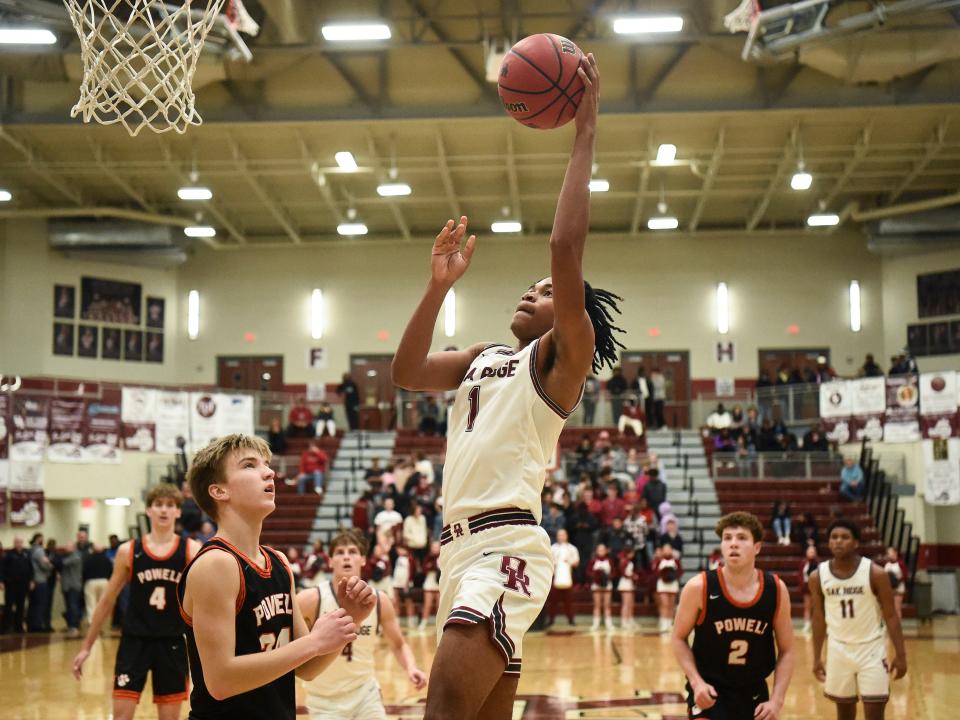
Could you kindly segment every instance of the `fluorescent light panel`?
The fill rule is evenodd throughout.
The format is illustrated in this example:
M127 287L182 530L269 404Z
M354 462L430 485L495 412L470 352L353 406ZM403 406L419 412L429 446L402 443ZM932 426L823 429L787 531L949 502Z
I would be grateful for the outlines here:
M212 200L213 194L209 188L200 186L194 186L192 187L182 187L177 191L178 197L182 200Z
M491 224L491 231L495 233L519 233L522 229L522 224L518 221L496 221Z
M216 231L214 227L208 226L189 226L184 228L184 233L187 237L196 238L208 238L216 236Z
M105 504L109 506L130 506L131 502L130 498L126 497L114 497L112 498L106 498L104 501Z
M850 327L853 332L860 332L861 328L861 291L859 282L855 280L850 282L849 293L849 297Z
M455 290L451 287L446 296L444 302L444 332L446 337L453 337L456 332L456 299Z
M811 214L807 220L807 225L811 227L819 227L834 226L839 224L839 217L837 214L827 213Z
M388 197L407 196L411 194L412 190L408 183L386 183L380 184L377 188L377 193L382 197Z
M56 43L57 39L55 35L50 30L39 28L24 28L0 27L0 45L8 44L21 45L47 45Z
M660 216L650 218L647 223L648 230L672 230L677 229L679 223L676 217L668 216Z
M675 161L677 149L674 144L661 144L658 148L656 160L657 163L669 163Z
M342 223L338 225L337 230L338 234L342 236L351 236L366 235L368 231L367 226L363 223Z
M591 179L589 183L589 190L592 192L607 192L609 189L609 181L604 179Z
M193 340L197 339L199 332L199 324L200 302L199 293L195 290L191 290L188 295L188 335L189 339Z
M717 297L717 331L721 334L727 334L729 331L729 303L728 288L726 282L722 282L717 285L716 295Z
M349 172L355 172L358 170L358 166L354 157L350 151L342 151L335 154L335 159L340 169Z
M615 18L613 24L614 32L618 34L672 33L679 32L683 29L683 18L679 16L646 16L644 17L625 17Z
M383 23L336 23L322 26L321 32L324 39L331 42L372 41L390 39L392 34L389 26Z
M0 190L0 202L7 202L12 200L12 195L9 191L5 190Z
M811 188L813 176L809 173L801 171L794 174L791 179L791 189L801 191Z
M311 337L316 340L321 339L324 331L324 301L323 294L321 289L313 289L311 297Z

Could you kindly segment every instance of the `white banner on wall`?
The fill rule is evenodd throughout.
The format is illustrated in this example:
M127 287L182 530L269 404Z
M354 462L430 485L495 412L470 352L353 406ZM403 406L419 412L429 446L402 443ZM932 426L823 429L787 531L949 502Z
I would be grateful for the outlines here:
M826 437L831 441L841 444L849 442L851 438L851 419L853 404L847 381L836 381L820 384L820 414Z
M852 399L853 415L866 415L883 414L886 409L886 383L884 377L860 378L848 383L848 387L851 391Z
M218 393L190 393L189 399L190 409L191 449L195 452L209 443L212 439L234 433L241 433L250 435L254 434L253 407L253 397L244 395L230 395Z
M960 438L944 438L922 441L924 465L924 492L926 501L933 505L960 505Z
M159 453L177 453L176 437L190 438L190 415L189 394L185 392L176 392L158 391L156 401L156 448Z

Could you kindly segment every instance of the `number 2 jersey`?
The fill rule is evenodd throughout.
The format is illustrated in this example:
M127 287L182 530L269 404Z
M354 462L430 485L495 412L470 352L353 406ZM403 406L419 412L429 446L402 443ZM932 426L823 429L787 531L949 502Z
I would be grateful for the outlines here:
M187 542L176 536L173 548L166 556L159 556L151 552L146 536L131 541L130 572L128 583L130 587L130 599L123 623L123 634L138 637L178 637L184 634L186 627L179 612L177 600L177 584L187 564Z
M195 638L192 620L182 608L188 575L196 559L207 552L222 551L232 555L237 563L241 581L236 603L234 652L237 656L269 651L289 643L293 633L293 618L292 575L280 556L271 547L259 546L266 566L260 567L238 549L220 537L214 537L207 541L184 572L178 587L178 600L187 629L189 663L194 686L190 696L190 720L225 718L232 720L295 720L295 683L293 670L244 693L221 700L214 699L207 688Z
M705 681L711 685L732 688L751 688L764 681L776 668L774 623L780 602L789 602L789 598L781 598L779 578L774 574L758 570L759 590L752 602L740 603L732 599L727 591L721 570L705 571L701 614L696 625L692 649L697 669Z
M444 521L449 523L500 507L514 507L531 511L539 524L542 515L541 496L546 470L555 450L562 428L570 414L547 396L537 371L537 356L540 339L517 352L505 345L492 345L485 348L471 364L457 391L448 424L446 461L443 475Z

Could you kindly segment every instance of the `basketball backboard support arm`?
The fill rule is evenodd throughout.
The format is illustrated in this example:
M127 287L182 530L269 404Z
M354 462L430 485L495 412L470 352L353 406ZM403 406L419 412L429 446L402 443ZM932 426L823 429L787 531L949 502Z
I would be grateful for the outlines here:
M897 2L875 2L870 10L840 20L828 27L823 24L834 0L802 0L804 1L776 7L760 12L750 30L742 54L744 60L782 59L805 45L823 42L840 37L862 32L871 32L881 29L889 18L933 11L960 8L960 0L901 0Z

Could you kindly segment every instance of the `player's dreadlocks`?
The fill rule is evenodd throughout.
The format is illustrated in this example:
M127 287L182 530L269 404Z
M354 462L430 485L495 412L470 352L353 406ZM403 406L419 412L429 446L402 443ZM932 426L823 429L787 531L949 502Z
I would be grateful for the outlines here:
M599 373L605 364L613 368L617 363L618 348L626 348L614 337L614 332L624 333L624 330L613 324L611 310L621 315L617 302L622 300L621 296L599 288L594 289L590 284L585 281L585 308L593 326L595 338L595 349L592 367L594 373Z

